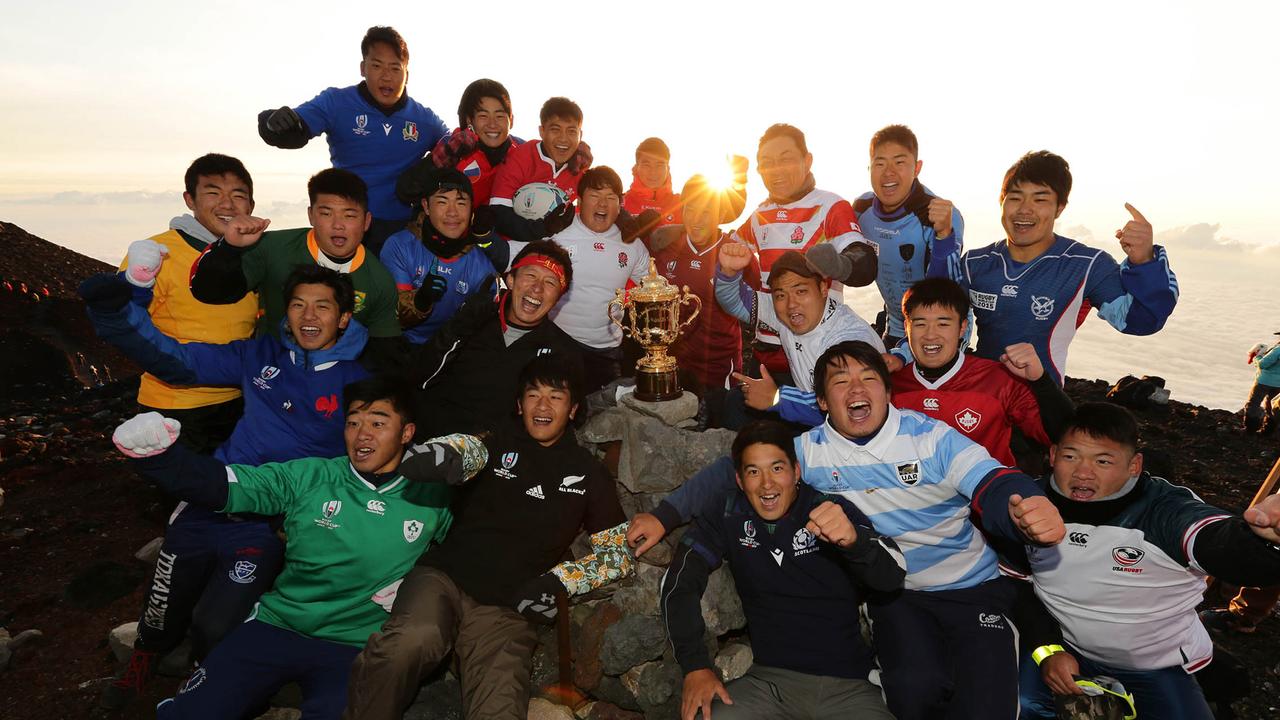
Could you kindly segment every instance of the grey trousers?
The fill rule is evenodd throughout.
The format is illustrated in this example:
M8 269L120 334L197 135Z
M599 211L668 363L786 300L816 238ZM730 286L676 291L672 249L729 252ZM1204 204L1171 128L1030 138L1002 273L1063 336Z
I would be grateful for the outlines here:
M834 718L846 718L850 720L895 720L886 705L879 688L868 681L815 675L754 664L745 675L729 683L725 688L734 704L726 705L716 699L712 708L712 717L716 720L824 720Z

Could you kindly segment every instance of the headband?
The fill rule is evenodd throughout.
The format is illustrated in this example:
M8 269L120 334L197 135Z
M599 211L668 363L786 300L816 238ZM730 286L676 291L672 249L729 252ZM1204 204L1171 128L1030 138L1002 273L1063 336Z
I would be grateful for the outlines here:
M559 282L560 288L562 292L566 289L567 283L564 269L560 262L553 258L547 255L536 253L530 253L517 261L511 268L512 273L521 268L528 266L538 266L549 270L555 274Z

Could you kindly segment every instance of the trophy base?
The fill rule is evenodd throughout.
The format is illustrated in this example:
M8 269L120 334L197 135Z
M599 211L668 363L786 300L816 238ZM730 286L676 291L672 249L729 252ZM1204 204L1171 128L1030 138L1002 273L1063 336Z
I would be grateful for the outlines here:
M682 389L679 382L677 371L673 369L668 371L650 372L639 370L635 373L636 387L633 395L637 400L648 402L658 402L677 399L682 395Z

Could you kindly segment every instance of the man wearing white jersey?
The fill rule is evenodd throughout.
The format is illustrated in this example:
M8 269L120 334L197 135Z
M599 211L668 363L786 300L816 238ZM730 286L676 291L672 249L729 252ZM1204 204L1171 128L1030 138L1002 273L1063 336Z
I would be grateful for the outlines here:
M1214 717L1193 674L1213 661L1213 643L1194 610L1204 597L1206 573L1243 587L1280 584L1280 495L1270 496L1241 516L1205 504L1191 491L1144 472L1136 421L1126 409L1107 403L1083 403L1051 453L1053 472L1040 482L1066 522L1067 541L1053 547L1027 548L1026 559L1036 600L1027 597L1019 617L1036 665L1028 662L1023 666L1022 689L1024 718L1057 718L1049 691L1059 695L1081 694L1075 676L1105 676L1118 679L1131 694L1139 717L1166 720L1210 720Z
M568 252L578 281L561 298L551 314L553 322L580 344L583 352L585 377L584 394L594 392L624 373L621 330L610 321L607 309L617 290L640 283L648 271L650 255L645 245L632 239L624 242L623 235L616 225L623 193L622 181L615 171L605 165L586 170L578 185L579 205L577 215L568 228L553 236L552 240Z
M742 273L752 260L751 249L741 243L727 242L720 246L715 283L716 301L727 312L743 322L769 328L781 341L793 385L805 391L813 390L814 361L830 346L845 340L862 340L884 352L883 343L873 328L850 308L828 293L833 282L825 276L801 253L793 251L784 252L774 260L768 293L756 291L742 282ZM743 394L747 405L758 410L773 406L778 388L766 364L761 363L759 380L734 372L733 377L744 383ZM743 414L729 411L726 427L737 427L734 416Z
M793 126L781 123L770 126L760 138L757 155L757 169L769 195L734 234L737 240L751 248L759 257L762 282L768 284L773 265L785 253L792 250L810 254L813 263L828 276L837 280L827 291L840 304L842 283L857 287L874 283L877 273L877 256L862 234L851 205L835 193L817 189L811 169L813 160L802 131ZM753 361L766 365L776 375L787 373L786 358L776 328L757 325Z

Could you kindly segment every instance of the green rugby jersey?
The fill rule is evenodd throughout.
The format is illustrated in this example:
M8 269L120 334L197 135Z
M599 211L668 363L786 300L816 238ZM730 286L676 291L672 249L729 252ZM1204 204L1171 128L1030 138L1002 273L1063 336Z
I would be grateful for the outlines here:
M400 476L377 489L357 474L346 456L332 459L307 458L258 466L228 465L228 501L223 511L286 516L283 528L288 537L284 567L273 588L262 596L255 610L255 619L312 637L362 647L370 634L380 629L388 614L370 598L379 590L405 575L431 543L441 541L453 521L449 508L450 488L442 483L411 483Z
M355 291L355 309L353 316L368 329L370 337L395 337L401 334L396 313L398 298L393 276L377 258L360 245L350 261L337 268L321 253L310 228L266 232L258 242L245 251L241 259L241 267L250 290L258 290L261 311L258 323L258 334L279 335L286 305L282 290L289 275L297 265L321 264L348 275Z

